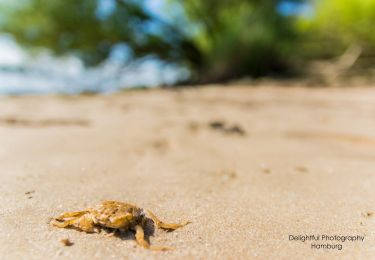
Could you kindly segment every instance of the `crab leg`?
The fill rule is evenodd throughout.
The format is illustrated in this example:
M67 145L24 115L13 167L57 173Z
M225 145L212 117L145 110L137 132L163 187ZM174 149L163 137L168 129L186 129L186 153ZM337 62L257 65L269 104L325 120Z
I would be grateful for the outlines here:
M137 225L135 227L136 232L135 237L138 244L144 248L149 249L155 251L165 251L170 250L173 248L158 246L150 246L150 244L145 240L144 235L144 231L142 227L143 226Z
M76 217L74 218L69 220L65 220L61 222L60 222L56 220L52 220L51 223L51 224L60 228L64 228L68 226L73 225L78 222L80 217Z
M70 212L64 213L54 220L52 220L51 224L60 228L64 228L68 226L75 226L79 229L85 232L90 233L94 232L94 223L91 217L86 215L89 211L82 211L78 212Z
M57 218L52 220L51 223L51 224L60 228L64 228L70 225L72 225L78 222L79 218L85 214L86 214L86 211L80 211L78 212L67 212L62 214L58 217ZM68 220L64 220L67 218L72 218Z
M135 228L136 233L135 236L137 243L141 246L147 249L151 248L150 247L150 244L145 240L144 236L144 232L143 228L139 225L136 225Z
M62 214L58 217L56 219L58 220L62 220L66 218L76 218L82 216L87 213L89 212L87 211L78 211L76 212L66 212Z
M172 223L165 223L157 218L151 211L147 210L147 212L150 217L158 228L169 230L174 230L184 226L190 223L192 223L188 221L180 224Z

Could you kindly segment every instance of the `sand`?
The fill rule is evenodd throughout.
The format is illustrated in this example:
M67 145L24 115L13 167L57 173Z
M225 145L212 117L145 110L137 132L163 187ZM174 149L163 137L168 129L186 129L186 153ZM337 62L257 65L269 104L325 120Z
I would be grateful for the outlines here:
M244 86L223 87L207 86L198 88L171 90L130 91L106 96L37 96L0 98L0 259L261 259L278 258L285 259L346 257L361 259L375 257L375 88L313 88L272 86L251 88ZM189 220L192 224L173 232L157 231L150 238L152 244L175 247L173 251L153 252L137 247L131 234L126 238L108 237L103 234L88 234L69 229L52 228L48 223L50 218L63 212L83 209L109 199L130 202L151 210L164 220L174 222ZM327 241L289 241L290 235L335 235L364 236L364 241L328 241L331 246L341 244L342 250L312 248L312 244L327 244ZM64 246L59 240L68 238L72 242L72 246Z

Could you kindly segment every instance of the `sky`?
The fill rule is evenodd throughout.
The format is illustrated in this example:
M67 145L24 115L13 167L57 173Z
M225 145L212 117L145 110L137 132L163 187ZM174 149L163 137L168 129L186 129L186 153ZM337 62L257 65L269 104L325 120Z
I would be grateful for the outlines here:
M294 15L298 15L306 17L311 17L314 15L314 11L312 5L307 3L298 3L290 1L283 1L279 4L278 9L278 11L282 14L287 16Z

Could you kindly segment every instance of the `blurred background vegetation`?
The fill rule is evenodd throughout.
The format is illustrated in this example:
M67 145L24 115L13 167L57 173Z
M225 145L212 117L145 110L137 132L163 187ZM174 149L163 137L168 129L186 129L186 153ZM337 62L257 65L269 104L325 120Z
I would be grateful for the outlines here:
M375 0L291 0L287 1L267 0L149 0L0 0L0 32L10 34L23 46L32 52L47 48L57 55L73 54L82 59L87 66L95 66L104 62L115 54L121 58L124 65L141 60L146 57L151 57L189 70L189 82L205 83L210 82L218 82L245 77L260 77L265 76L288 77L304 75L315 61L329 61L334 75L355 65L361 69L373 68L375 53L375 33L372 28L375 23ZM328 67L320 66L318 70L329 71ZM154 8L150 9L150 2Z

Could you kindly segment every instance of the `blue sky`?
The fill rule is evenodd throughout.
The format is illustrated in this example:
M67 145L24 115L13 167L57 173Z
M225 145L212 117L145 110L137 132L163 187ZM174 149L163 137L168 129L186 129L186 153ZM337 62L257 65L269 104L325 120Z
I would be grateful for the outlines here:
M290 1L284 1L280 3L278 7L279 12L286 16L295 15L301 15L306 17L310 17L312 16L314 11L312 5L307 3L298 3Z
M165 1L163 0L147 0L149 1L144 1L145 5L145 8L155 15L156 15L160 17L166 17L164 10L165 5ZM99 4L98 13L99 16L104 17L112 12L116 6L115 1L116 0L98 0Z

